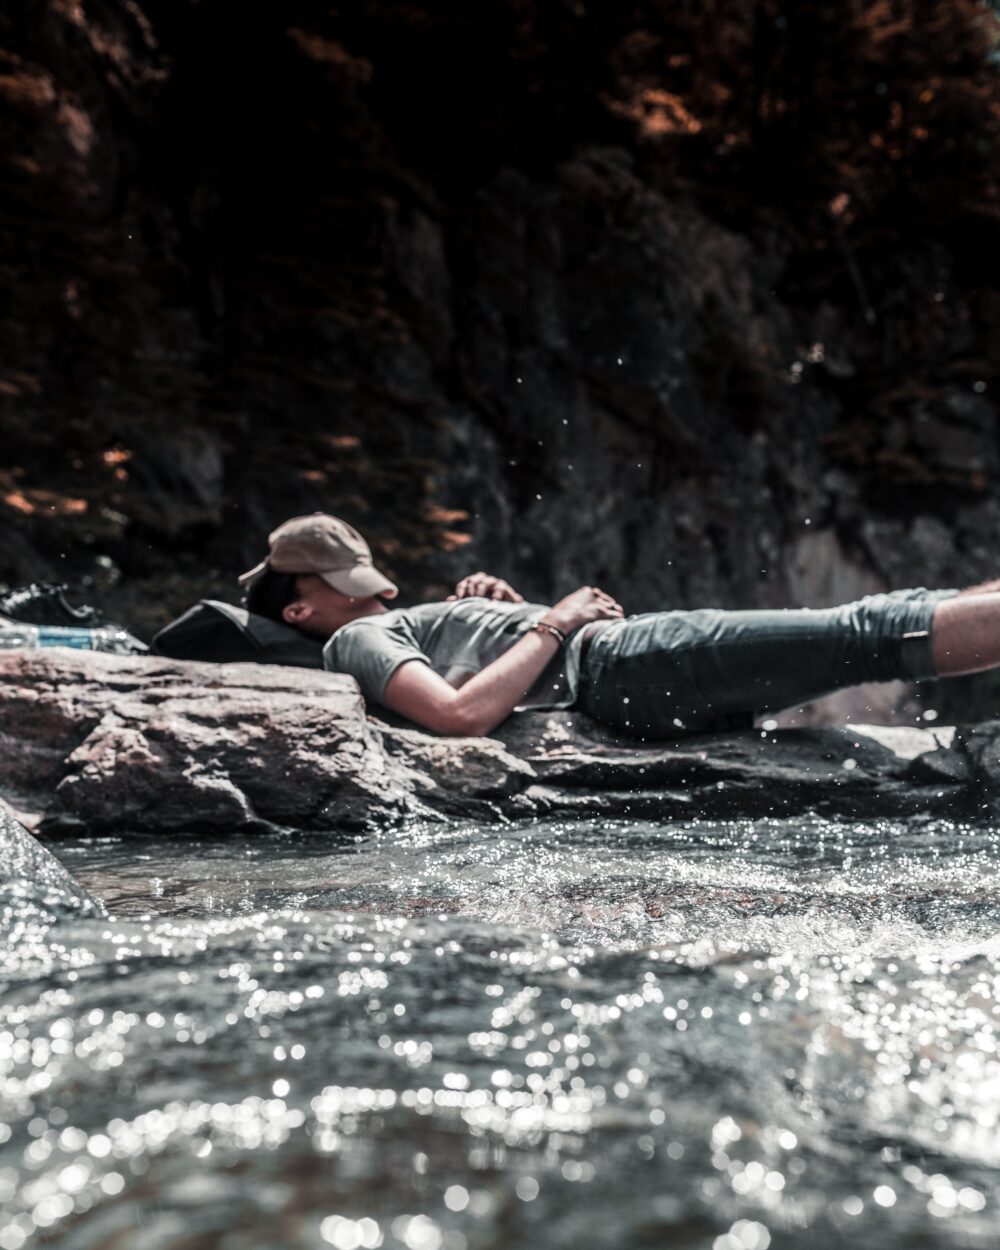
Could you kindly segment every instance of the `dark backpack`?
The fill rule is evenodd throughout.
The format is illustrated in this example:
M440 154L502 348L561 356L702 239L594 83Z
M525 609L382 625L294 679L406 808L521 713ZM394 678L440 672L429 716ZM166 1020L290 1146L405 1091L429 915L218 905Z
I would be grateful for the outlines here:
M177 659L219 662L250 662L322 668L322 643L306 636L293 628L221 601L201 600L176 620L164 627L153 637L151 653Z

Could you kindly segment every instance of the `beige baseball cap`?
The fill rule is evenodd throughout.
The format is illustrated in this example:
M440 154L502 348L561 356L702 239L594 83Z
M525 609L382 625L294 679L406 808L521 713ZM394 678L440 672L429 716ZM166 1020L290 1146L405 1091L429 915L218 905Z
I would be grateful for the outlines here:
M343 520L324 513L292 518L275 529L269 536L269 554L262 562L239 577L240 584L247 585L255 581L269 569L279 573L316 575L341 593L355 597L367 597L373 595L396 597L397 587L374 567L370 548L362 536Z

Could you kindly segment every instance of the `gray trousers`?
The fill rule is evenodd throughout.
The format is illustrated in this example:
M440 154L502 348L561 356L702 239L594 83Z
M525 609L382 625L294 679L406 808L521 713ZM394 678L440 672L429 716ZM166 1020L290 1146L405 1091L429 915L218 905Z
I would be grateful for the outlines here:
M738 611L710 609L640 614L608 625L593 637L584 662L576 705L587 714L623 733L652 740L750 725L755 714L801 704L841 688L865 682L896 680L918 681L933 678L931 626L936 604L957 592L914 589L875 595L833 608Z

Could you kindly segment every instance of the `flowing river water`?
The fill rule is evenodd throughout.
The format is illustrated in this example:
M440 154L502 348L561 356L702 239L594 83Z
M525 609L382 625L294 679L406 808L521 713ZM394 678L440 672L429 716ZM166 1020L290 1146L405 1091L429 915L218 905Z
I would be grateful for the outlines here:
M482 1250L823 1247L992 1247L1000 1235L1000 893L1000 836L994 829L928 819L843 823L807 818L733 822L528 822L505 825L428 825L342 843L332 838L82 839L55 844L60 859L106 906L111 918L15 923L0 948L0 1250L53 1245L65 1250Z

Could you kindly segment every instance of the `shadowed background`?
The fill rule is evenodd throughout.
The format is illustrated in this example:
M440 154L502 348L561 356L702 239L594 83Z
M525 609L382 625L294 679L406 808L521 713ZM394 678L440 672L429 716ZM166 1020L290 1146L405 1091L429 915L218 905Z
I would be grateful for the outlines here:
M258 560L268 529L290 514L328 508L358 524L409 597L437 597L453 577L482 565L543 600L593 580L637 611L663 606L825 604L890 585L968 582L999 575L1000 475L996 387L1000 350L997 17L972 0L846 0L790 6L766 0L618 4L578 0L247 5L193 0L10 0L0 17L0 437L0 581L65 578L145 634L203 594L234 598L232 574Z

